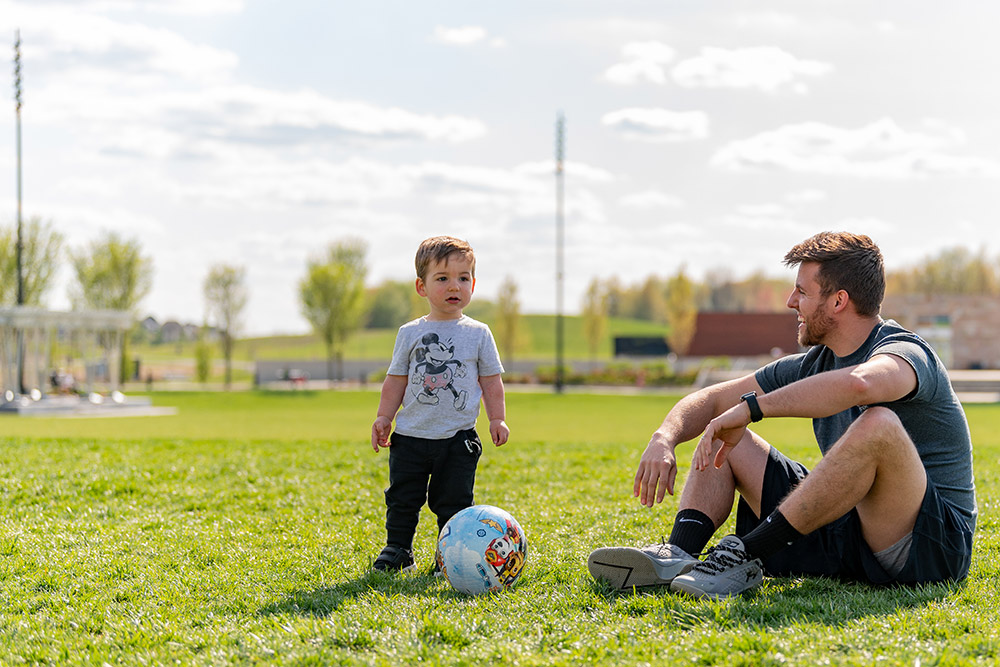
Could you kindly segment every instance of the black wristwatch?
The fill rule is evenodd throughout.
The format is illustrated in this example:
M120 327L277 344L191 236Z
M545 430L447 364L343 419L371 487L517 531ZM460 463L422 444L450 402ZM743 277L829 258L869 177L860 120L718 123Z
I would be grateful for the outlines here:
M740 400L746 402L748 406L750 414L751 422L758 422L762 420L764 416L761 410L757 399L757 395L755 391L751 391L741 396Z

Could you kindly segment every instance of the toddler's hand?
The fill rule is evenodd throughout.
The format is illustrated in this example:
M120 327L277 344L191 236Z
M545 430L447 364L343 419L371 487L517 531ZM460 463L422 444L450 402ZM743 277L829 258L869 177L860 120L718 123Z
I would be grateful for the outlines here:
M490 432L493 443L497 446L501 446L508 441L510 431L503 419L495 419L490 421Z
M373 424L372 428L371 443L374 451L378 453L380 447L390 447L389 437L391 432L392 421L387 417L383 416L378 416Z

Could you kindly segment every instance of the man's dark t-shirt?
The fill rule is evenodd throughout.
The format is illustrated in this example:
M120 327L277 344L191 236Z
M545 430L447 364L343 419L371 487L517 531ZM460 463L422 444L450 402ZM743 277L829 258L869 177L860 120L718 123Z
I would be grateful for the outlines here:
M892 354L906 361L916 372L917 387L911 394L899 400L881 405L896 413L913 442L930 479L945 499L951 503L974 529L977 513L972 467L972 446L968 423L960 403L952 388L946 369L929 344L890 319L877 325L859 349L845 357L838 357L826 346L815 346L804 353L781 358L757 371L755 378L765 393L819 373L861 364L877 354ZM814 431L821 451L825 454L867 406L856 406L832 416L813 420Z

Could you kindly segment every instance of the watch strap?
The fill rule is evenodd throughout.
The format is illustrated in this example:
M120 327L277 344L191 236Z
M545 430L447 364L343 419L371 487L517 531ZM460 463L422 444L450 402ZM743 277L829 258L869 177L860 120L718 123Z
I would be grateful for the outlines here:
M755 423L761 421L764 417L757 399L757 395L755 391L751 391L741 396L741 401L746 402L749 409L751 421Z

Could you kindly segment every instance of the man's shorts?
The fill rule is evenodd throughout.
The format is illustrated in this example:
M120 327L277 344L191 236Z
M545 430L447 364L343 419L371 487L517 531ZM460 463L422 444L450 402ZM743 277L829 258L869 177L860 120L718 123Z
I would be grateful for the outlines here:
M765 569L770 576L792 576L803 575L826 576L881 585L888 584L911 584L961 580L967 575L970 567L973 535L968 523L949 501L945 500L928 477L925 494L914 526L909 554L900 572L894 577L881 565L863 538L860 519L855 509L811 533L764 561ZM770 515L787 495L809 472L803 465L788 458L772 446L764 473L761 503L762 517ZM761 521L741 497L737 509L736 534L741 537L754 529Z

